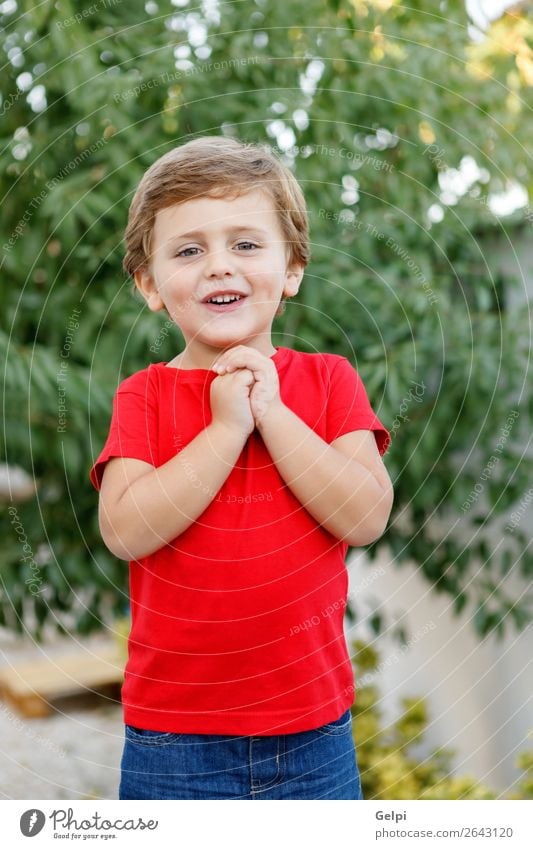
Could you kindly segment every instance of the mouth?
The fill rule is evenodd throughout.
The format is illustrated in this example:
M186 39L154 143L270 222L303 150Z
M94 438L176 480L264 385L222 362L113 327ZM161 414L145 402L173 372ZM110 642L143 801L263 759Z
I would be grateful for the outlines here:
M221 296L216 296L209 300L202 302L206 308L213 312L229 312L237 310L243 304L247 297L244 295L235 295L231 294L223 297Z

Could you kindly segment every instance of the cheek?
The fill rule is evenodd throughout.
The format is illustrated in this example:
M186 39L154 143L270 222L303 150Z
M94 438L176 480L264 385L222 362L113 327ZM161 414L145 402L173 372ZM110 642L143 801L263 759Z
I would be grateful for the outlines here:
M170 261L160 265L158 271L160 279L164 282L177 280L180 277L186 276L186 270L179 267L177 262Z
M244 272L246 277L254 284L266 286L268 285L277 284L284 273L284 268L277 258L273 258L269 260L250 262Z
M160 292L167 297L177 300L186 297L191 287L188 281L189 275L183 268L179 269L170 263L168 263L158 269L156 279Z

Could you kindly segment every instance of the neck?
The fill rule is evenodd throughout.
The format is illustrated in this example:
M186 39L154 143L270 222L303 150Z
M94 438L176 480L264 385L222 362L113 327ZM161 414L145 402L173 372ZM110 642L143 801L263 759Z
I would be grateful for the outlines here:
M219 348L211 347L207 350L200 352L191 350L189 345L168 364L178 368L189 369L211 369L216 360L226 351L242 343L235 343L237 344ZM251 344L247 346L253 348L265 356L271 358L277 353L276 349L272 344L269 339L263 351L263 346L256 344Z

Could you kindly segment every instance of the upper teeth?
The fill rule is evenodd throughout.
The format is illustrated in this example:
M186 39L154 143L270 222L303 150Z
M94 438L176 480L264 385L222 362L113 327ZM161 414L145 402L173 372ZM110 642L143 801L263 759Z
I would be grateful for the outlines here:
M209 299L208 298L208 302L217 303L226 303L230 302L234 300L238 300L242 297L239 295L223 295L225 296L219 295L221 296L215 296Z

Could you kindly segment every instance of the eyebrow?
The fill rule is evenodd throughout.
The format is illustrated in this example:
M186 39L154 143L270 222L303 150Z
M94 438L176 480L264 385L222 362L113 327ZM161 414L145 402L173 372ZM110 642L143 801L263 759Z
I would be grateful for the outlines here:
M168 240L167 245L170 245L182 240L200 238L206 234L201 230L195 230L193 231L189 231L172 237ZM265 237L269 234L264 230L260 228L246 225L237 225L229 228L228 233L242 232L253 233Z

